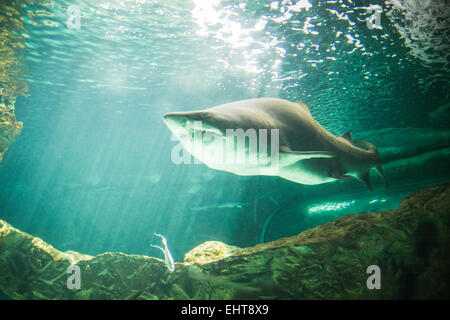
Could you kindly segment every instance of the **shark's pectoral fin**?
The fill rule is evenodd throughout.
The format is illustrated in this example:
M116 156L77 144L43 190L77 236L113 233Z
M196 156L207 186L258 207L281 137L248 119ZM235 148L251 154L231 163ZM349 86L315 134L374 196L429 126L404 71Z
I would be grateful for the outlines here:
M340 180L350 181L353 179L349 176L345 175L332 175L332 177Z
M366 172L356 176L355 177L359 180L366 184L371 191L373 191L373 189L371 185L369 175L369 171Z
M298 161L315 158L332 158L336 156L334 153L325 151L309 151L301 152L288 150L288 148L282 148L284 147L280 148L279 157L279 164L282 166L287 166L292 164Z

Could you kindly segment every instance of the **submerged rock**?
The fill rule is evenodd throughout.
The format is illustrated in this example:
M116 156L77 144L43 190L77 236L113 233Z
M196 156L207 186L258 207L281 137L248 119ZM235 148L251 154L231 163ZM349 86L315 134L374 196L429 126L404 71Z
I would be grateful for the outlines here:
M185 255L185 263L177 263L175 271L171 273L167 270L162 260L144 256L115 253L105 253L94 257L71 252L61 252L39 239L25 234L0 219L0 289L14 299L397 299L450 298L450 185L439 185L412 194L402 201L397 210L344 216L334 221L303 232L298 235L246 248L231 247L219 242L206 242ZM367 273L367 267L377 265L381 271L380 289L367 289L367 279L372 275ZM80 267L80 289L67 289L67 281L70 276L66 271L71 264Z
M12 143L15 141L16 137L20 132L22 128L22 123L17 121L15 117L14 108L6 105L0 101L0 162L2 161L3 155Z
M239 250L239 248L234 246L229 246L221 242L217 241L208 241L199 245L187 253L184 258L184 263L189 263L204 264L214 262L231 256Z
M29 78L26 64L23 60L23 52L26 47L26 40L29 36L29 31L25 28L22 9L28 6L36 5L38 1L32 0L20 0L16 1L0 1L0 33L1 37L0 56L0 163L4 154L20 132L22 128L22 123L16 121L14 107L17 96L29 96L28 89L28 82L24 79Z

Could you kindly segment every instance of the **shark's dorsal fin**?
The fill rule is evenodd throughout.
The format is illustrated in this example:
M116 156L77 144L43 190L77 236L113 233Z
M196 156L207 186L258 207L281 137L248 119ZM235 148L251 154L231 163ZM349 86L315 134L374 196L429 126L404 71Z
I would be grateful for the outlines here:
M352 137L351 139L350 131L347 131L343 133L340 137L345 139L346 140L350 142L352 142Z
M298 105L311 116L310 110L309 109L306 103L302 101L297 101L296 104Z

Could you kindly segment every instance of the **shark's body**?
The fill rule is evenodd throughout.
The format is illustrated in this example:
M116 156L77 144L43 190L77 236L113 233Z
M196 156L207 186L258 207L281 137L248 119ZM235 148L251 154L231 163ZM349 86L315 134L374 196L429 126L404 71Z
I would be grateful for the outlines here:
M213 205L197 206L192 208L193 211L205 211L223 209L241 209L245 207L247 207L251 205L251 203L245 202L226 202L221 204Z
M272 98L260 98L239 101L218 106L203 110L188 112L173 112L165 115L164 119L168 127L177 137L186 149L202 162L212 168L240 175L274 175L298 183L312 185L335 181L339 179L348 180L353 177L363 181L370 187L368 172L373 166L382 175L379 156L375 146L367 142L361 141L352 141L348 131L340 137L334 136L314 120L306 104L302 102L295 103L280 99ZM219 163L212 161L210 155L216 151L218 147L212 143L208 143L208 139L198 139L200 135L195 125L195 121L200 122L202 132L214 137L216 141L230 141L230 137L226 135L227 129L247 131L249 129L258 132L263 128L270 131L277 130L279 138L277 142L279 158L275 164L272 156L274 151L266 157L261 156L260 151L250 148L248 144L240 148L235 146L234 153L244 152L249 157L252 153L259 159L258 163ZM202 145L201 149L192 147L193 142ZM274 145L272 139L268 149ZM273 169L276 164L276 170L267 170Z

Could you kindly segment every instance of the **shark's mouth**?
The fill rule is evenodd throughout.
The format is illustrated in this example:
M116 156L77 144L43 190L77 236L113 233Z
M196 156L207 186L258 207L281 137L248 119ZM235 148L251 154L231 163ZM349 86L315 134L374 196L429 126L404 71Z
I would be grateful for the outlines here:
M163 118L166 124L172 132L178 139L186 141L197 141L201 139L207 139L206 143L213 138L222 137L224 136L224 132L212 125L200 120L193 120L188 117L184 115L180 115L171 113L173 114L168 114Z
M209 144L212 139L224 137L224 133L219 129L204 122L200 121L186 121L184 128L187 135L193 140L202 139L205 143Z

